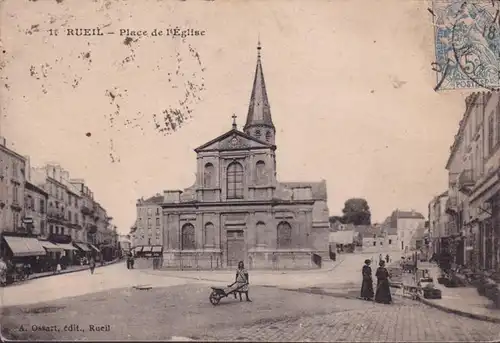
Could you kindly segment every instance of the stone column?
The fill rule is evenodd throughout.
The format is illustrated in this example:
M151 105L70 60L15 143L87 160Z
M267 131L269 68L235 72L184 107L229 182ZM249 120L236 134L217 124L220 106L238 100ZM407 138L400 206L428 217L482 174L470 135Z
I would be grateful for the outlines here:
M195 235L196 243L195 248L198 249L202 249L203 247L203 236L204 230L203 221L203 217L202 213L198 212L196 214L196 219L193 225L195 225Z

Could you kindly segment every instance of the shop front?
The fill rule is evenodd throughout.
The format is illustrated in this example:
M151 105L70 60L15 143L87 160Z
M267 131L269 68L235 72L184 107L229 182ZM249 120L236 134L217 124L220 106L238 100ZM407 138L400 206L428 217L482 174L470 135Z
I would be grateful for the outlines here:
M12 283L20 277L22 279L28 270L26 266L31 265L31 271L33 271L33 266L37 264L37 261L46 256L46 251L35 236L29 234L13 233L3 233L0 244L1 254L7 265L7 283Z
M100 247L102 252L102 256L105 262L106 261L112 261L114 258L115 250L113 246L109 244L105 244Z
M472 254L477 256L475 259L479 268L485 270L490 270L498 267L500 260L499 237L500 239L500 199L499 195L500 189L500 180L498 170L490 172L482 181L481 180L473 190L469 199L470 204L475 210L475 214L473 220L476 224L477 230L475 243Z
M77 250L72 244L72 239L71 235L54 234L50 234L48 240L64 250L59 254L59 258L55 261L61 265L62 269L64 269L71 265L77 264L77 260L75 254Z
M79 250L76 253L78 264L83 265L83 264L87 264L90 259L92 251L92 250L88 245L88 244L81 242L73 242L74 246Z
M91 255L94 259L96 262L101 260L102 256L101 251L99 248L94 245L90 243L87 243L91 251Z
M23 261L26 263L31 263L38 257L46 255L46 251L36 237L32 235L11 233L3 233L2 238L1 245L2 257L8 260L15 261Z
M61 255L64 255L64 249L61 247L47 240L39 240L41 244L47 253L45 257L37 258L35 263L33 266L33 272L43 272L54 271L56 267L57 263L60 259Z

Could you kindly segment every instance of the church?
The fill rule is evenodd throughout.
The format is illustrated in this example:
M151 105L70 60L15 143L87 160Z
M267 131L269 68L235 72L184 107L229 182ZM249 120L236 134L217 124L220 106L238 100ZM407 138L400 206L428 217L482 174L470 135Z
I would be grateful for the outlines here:
M184 190L164 190L162 207L163 219L163 268L198 269L236 268L239 261L243 261L248 269L320 268L316 254L323 254L328 251L329 211L327 205L327 194L326 181L312 182L279 182L276 173L276 129L273 123L264 77L261 59L260 42L257 49L257 62L246 122L242 132L238 129L233 115L232 129L195 149L197 156L197 169L195 184Z

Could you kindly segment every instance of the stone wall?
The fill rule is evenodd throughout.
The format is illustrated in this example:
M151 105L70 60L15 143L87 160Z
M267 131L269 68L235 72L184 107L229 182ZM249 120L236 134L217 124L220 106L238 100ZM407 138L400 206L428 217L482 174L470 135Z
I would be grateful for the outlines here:
M215 252L179 251L173 252L165 252L163 255L163 263L161 268L167 269L190 270L211 270L220 269L223 267L222 260L222 254Z
M320 268L312 262L312 251L252 251L248 253L248 261L247 265L248 269L281 270L291 269L289 270ZM177 251L175 252L164 252L163 259L162 269L189 270L207 270L226 269L227 265L221 253L209 252L183 251L184 252ZM152 268L152 258L150 263L142 262L140 269L147 268ZM324 260L326 256L322 256Z
M249 252L249 258L248 269L263 269L284 270L289 269L293 270L300 269L309 269L317 267L312 263L312 253L305 251L276 252L256 251L254 252Z

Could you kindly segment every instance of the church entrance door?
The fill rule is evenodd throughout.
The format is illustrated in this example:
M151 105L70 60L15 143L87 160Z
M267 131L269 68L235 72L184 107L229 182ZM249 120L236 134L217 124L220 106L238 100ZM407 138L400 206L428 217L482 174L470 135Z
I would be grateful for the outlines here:
M227 230L227 266L230 268L237 268L238 262L240 261L244 261L245 253L245 249L244 230Z

